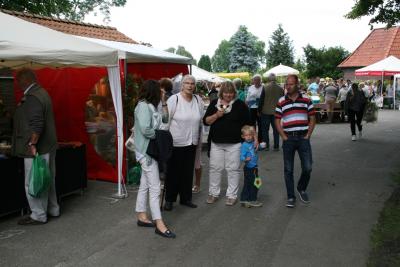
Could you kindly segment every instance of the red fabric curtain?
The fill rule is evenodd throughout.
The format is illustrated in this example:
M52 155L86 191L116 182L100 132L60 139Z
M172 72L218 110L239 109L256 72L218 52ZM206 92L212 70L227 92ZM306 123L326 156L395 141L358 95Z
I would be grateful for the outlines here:
M87 150L87 161L88 177L91 179L97 179L115 182L117 181L117 170L100 156L98 155L90 141L85 126L85 110L86 102L94 86L102 77L107 76L107 72L106 68L100 68L92 67L90 68L71 68L55 69L45 68L36 71L39 83L43 88L47 90L52 99L57 131L58 140L61 142L73 142L77 141L86 144ZM172 77L180 73L187 74L188 70L187 65L178 64L156 63L142 63L138 64L128 64L128 73L133 73L144 79L159 79L163 77ZM23 94L21 90L15 90L18 103Z
M135 74L141 77L145 80L150 79L159 79L165 77L171 78L175 76L180 73L188 74L188 65L169 63L129 63L127 69L128 69L128 73Z

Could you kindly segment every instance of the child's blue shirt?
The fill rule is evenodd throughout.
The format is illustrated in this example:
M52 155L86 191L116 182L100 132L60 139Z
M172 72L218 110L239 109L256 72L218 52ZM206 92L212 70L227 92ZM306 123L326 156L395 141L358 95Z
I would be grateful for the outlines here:
M254 142L250 142L244 141L241 146L241 149L240 160L244 162L247 157L250 157L250 161L247 161L245 165L248 168L253 168L257 167L258 160L258 156L255 150Z

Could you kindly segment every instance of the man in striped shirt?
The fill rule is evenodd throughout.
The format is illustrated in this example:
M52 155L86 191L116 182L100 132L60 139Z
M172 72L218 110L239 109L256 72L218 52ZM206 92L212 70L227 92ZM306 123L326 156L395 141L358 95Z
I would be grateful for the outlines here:
M280 99L277 105L275 115L275 122L277 130L282 138L283 142L284 170L284 174L288 198L286 206L290 208L295 207L296 199L294 189L294 184L293 173L295 152L297 151L300 158L302 170L300 178L297 185L297 191L302 202L308 204L310 201L306 190L309 183L312 167L312 154L310 138L315 127L315 111L311 100L306 96L299 92L299 81L297 75L288 75L286 82L286 86L287 94Z

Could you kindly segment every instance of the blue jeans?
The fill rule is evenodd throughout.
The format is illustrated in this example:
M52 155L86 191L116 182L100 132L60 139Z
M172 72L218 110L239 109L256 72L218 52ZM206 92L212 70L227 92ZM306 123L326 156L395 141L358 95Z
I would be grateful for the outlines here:
M270 125L272 126L274 143L274 148L279 148L279 134L275 126L275 117L274 115L264 114L262 112L261 117L261 122L262 126L261 129L262 137L262 141L266 143L268 148L269 146L269 133Z
M295 152L297 151L299 155L301 163L302 172L296 188L300 191L306 191L307 187L309 183L312 169L312 151L310 141L309 139L305 139L300 136L289 136L289 139L283 142L284 169L284 175L287 192L288 199L293 198L295 199L294 184L294 180L293 175Z
M257 168L250 168L244 167L244 183L241 195L240 201L246 201L248 202L257 200L257 196L258 190L254 183L258 170Z

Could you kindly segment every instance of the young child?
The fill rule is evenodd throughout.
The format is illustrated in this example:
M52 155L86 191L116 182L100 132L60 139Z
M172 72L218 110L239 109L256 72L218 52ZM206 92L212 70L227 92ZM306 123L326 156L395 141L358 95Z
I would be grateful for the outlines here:
M241 199L240 203L246 207L261 207L262 203L257 200L257 194L258 190L254 183L256 177L258 172L257 164L258 162L258 155L257 155L254 141L255 139L255 132L254 127L246 125L241 128L242 137L244 141L242 144L241 149L240 160L245 162L244 171L244 183L241 195Z

